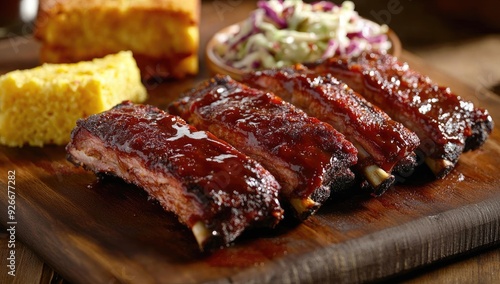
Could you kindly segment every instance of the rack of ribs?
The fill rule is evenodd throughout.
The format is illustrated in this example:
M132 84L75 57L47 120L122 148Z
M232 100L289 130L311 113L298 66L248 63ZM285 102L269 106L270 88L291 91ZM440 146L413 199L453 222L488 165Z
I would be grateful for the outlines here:
M369 183L377 196L383 194L396 180L392 174L393 169L409 172L416 164L414 151L419 144L419 140L415 133L409 130L400 123L393 120L384 112L367 101L360 95L343 83L329 75L323 76L317 74L300 65L292 67L251 72L244 76L242 82L254 87L272 92L296 106L302 109L308 114L330 124L356 146L358 153L358 162L355 168Z
M152 106L136 105L129 102L125 102L108 111L79 120L71 135L71 141L66 148L69 160L74 163L98 174L107 174L117 176L128 182L143 188L148 194L159 202L165 210L173 212L178 216L179 220L191 229L199 245L201 250L216 248L230 243L249 226L274 226L283 218L283 211L278 200L280 187L273 176L257 162L251 159L212 134L204 131L199 131L180 118L169 114Z
M483 144L493 129L493 120L486 110L475 107L472 102L466 101L452 93L449 88L437 85L429 78L411 69L407 63L399 62L395 56L373 52L364 52L359 56L350 58L341 56L306 65L311 69L320 74L330 74L343 81L355 90L363 95L366 99L379 107L396 120L402 123L417 134L420 139L420 145L419 150L428 166L439 179L446 176L454 167L463 152L476 149Z
M199 85L169 106L169 112L179 115L199 129L208 130L259 162L273 174L281 185L281 196L290 205L298 218L303 219L314 213L328 197L331 190L339 190L353 180L354 175L349 168L357 162L357 149L330 125L309 116L304 112L271 93L251 88L226 76L218 75Z

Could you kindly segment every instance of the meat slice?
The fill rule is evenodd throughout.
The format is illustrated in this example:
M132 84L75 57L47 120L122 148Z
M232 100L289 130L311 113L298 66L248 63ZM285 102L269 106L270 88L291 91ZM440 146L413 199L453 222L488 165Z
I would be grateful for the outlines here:
M295 66L281 69L258 71L250 73L243 78L243 82L255 87L270 91L305 111L306 113L330 124L347 137L356 147L358 151L358 162L355 168L363 175L373 188L375 195L379 195L386 191L394 182L395 178L391 173L394 168L404 168L406 173L416 165L415 156L413 152L419 144L419 140L415 133L409 130L401 124L391 119L387 114L367 101L360 95L347 86L330 75L322 76L315 73L300 65Z
M357 160L355 147L330 125L311 117L273 94L254 89L233 80L229 77L218 75L195 88L169 107L169 111L179 115L200 129L208 130L264 165L277 179L282 187L282 195L292 206L299 218L305 218L316 211L320 205L330 194L331 187L337 191L354 177L349 167L355 164Z
M462 152L478 148L483 144L493 129L493 120L486 110L474 107L472 102L466 101L452 93L449 88L437 85L429 78L411 69L407 63L399 62L395 56L373 52L364 52L359 56L350 58L341 56L307 65L312 69L320 74L330 74L345 82L352 88L363 95L367 100L380 107L394 119L401 122L407 127L417 133L421 141L419 150L423 155L427 164L438 178L446 176L456 164Z
M173 212L178 216L179 220L191 229L201 249L209 249L226 245L231 242L249 226L275 226L282 218L282 211L278 198L280 186L273 176L258 163L210 133L197 130L178 117L166 113L154 107L125 102L110 110L78 121L76 128L72 131L70 143L66 147L69 160L93 172L114 175L143 188L150 196L159 201L165 210Z

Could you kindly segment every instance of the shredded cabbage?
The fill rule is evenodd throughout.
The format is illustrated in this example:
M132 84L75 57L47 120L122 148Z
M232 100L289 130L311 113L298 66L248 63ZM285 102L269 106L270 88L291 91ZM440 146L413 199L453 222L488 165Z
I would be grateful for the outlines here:
M229 36L223 44L216 47L216 53L230 66L244 70L250 70L279 67L290 65L297 63L310 62L336 55L358 55L362 50L374 49L382 51L386 51L392 48L387 36L388 26L380 25L360 17L354 9L354 4L350 1L345 1L339 6L327 1L322 1L310 4L295 0L271 0L258 2L257 9L252 12L249 18L242 23L239 31L234 35Z

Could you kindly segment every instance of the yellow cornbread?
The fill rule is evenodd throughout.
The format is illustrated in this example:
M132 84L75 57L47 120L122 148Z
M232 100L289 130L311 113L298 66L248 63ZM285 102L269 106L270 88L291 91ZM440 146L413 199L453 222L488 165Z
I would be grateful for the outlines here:
M199 20L199 0L93 0L84 1L76 0L41 0L39 12L36 23L35 35L42 43L40 55L42 62L59 63L75 62L100 57L123 50L132 50L144 78L160 75L179 78L198 72Z
M69 141L71 130L75 127L77 119L106 110L125 100L130 100L134 102L143 102L147 96L146 91L140 80L140 73L130 51L125 51L91 61L72 64L47 64L28 70L17 70L0 76L0 143L9 146L22 146L26 144L33 146L42 146L46 144L64 145Z

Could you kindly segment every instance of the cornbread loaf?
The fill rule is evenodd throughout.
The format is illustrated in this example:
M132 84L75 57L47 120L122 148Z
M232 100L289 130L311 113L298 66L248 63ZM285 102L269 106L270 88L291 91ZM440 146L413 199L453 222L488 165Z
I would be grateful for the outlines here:
M77 119L106 110L125 100L130 100L134 102L143 102L147 96L146 90L142 84L139 70L130 51L125 51L91 61L72 64L47 64L28 70L17 70L0 76L0 143L9 146L22 146L26 144L33 146L42 146L46 144L56 144L61 145L69 142L71 130L75 127Z
M199 0L109 0L105 1L93 0L86 1L68 0L41 0L39 12L36 23L35 36L42 43L40 55L42 62L61 63L77 62L103 56L123 50L131 50L141 71L142 77L147 79L155 76L181 78L198 72L199 20Z

